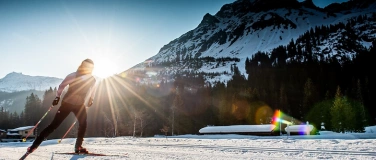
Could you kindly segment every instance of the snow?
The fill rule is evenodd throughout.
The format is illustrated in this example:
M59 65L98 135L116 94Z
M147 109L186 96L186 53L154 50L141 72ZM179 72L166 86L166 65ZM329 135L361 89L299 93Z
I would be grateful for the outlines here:
M20 127L13 129L8 130L10 131L22 131L30 129L34 127L35 126L22 126L24 127Z
M228 135L195 135L163 136L159 136L143 138L125 137L107 138L103 137L91 138L85 138L84 146L94 153L101 153L113 156L97 157L54 154L60 152L72 152L74 147L75 138L71 138L63 139L59 144L57 139L47 140L43 142L39 148L27 157L28 160L38 159L39 160L45 160L53 158L55 160L67 160L65 159L77 160L92 159L90 160L103 159L109 160L122 159L153 159L157 160L174 159L205 159L209 160L226 159L328 159L360 159L364 160L371 159L376 159L376 132L370 133L371 130L376 131L376 126L366 128L367 133L349 133L345 134L328 131L321 131L319 135L273 136L258 136L236 135L232 134ZM0 143L0 160L15 160L21 157L32 142L10 142L6 143Z
M0 91L7 92L12 92L30 90L36 90L43 91L47 90L51 87L54 88L58 86L62 81L62 79L52 77L36 76L25 75L21 73L12 72L12 73L7 74L4 78L0 79Z

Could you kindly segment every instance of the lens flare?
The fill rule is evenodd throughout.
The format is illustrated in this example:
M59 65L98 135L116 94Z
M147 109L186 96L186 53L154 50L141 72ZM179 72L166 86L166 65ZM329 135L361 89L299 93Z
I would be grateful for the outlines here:
M280 121L282 114L280 110L276 110L274 114L272 123L275 125L279 125L278 121L279 122Z
M256 124L270 124L272 120L271 119L272 115L273 117L273 111L269 106L265 105L264 105L260 107L259 107L256 112L256 115L253 117L255 117L254 122L256 122Z
M273 117L273 123L276 127L276 130L283 130L290 133L302 135L306 134L308 135L314 128L313 126L308 124L308 121L307 123L303 123L299 121L298 122L297 121L298 125L296 125L292 122L297 120L294 119L294 118L287 115L283 113L279 110L276 110ZM282 126L283 124L283 128Z
M279 110L276 110L273 117L273 122L271 123L275 125L277 130L282 129L282 125L287 126L285 125L289 126L287 125L292 125L293 123L285 119L290 119L292 118L284 114Z
M238 100L234 102L231 107L231 112L236 119L238 120L242 120L246 119L249 115L250 110L249 105L249 103L245 100Z

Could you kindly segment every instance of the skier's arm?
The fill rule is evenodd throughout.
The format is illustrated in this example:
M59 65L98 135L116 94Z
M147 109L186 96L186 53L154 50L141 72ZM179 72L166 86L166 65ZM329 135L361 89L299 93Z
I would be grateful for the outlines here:
M90 98L93 99L94 99L96 91L97 86L98 85L94 84L92 90L91 89L91 94Z
M93 103L93 101L95 96L97 85L95 78L94 77L94 82L90 90L90 96L88 104L89 108Z
M73 81L75 77L75 73L76 72L72 73L67 76L66 77L59 86L58 91L57 89L56 97L60 97L65 87Z

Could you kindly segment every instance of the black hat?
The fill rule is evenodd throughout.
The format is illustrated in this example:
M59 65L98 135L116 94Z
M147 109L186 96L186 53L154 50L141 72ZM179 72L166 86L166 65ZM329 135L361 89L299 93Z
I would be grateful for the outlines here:
M86 59L81 63L86 62L90 63L94 65L94 62L90 59Z

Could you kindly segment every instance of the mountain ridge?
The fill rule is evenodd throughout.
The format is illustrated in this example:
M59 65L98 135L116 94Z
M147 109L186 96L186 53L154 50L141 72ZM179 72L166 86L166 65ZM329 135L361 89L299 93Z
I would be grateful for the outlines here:
M204 72L209 73L221 71L217 77L213 79L206 80L207 82L220 81L225 81L231 78L231 73L224 77L223 74L231 72L230 66L234 65L238 66L240 72L246 76L246 72L244 68L244 63L247 58L258 52L269 52L273 49L281 45L287 45L291 40L295 40L309 30L318 26L328 26L340 23L347 23L352 18L362 15L372 14L376 8L376 3L371 1L362 2L364 1L345 2L338 4L333 4L328 6L323 9L315 6L311 0L300 2L293 0L290 1L295 5L287 6L280 2L268 7L267 2L276 2L272 0L265 1L253 0L240 0L233 3L224 5L215 15L205 14L202 21L195 29L191 30L170 42L162 47L157 54L147 59L147 63L142 62L123 72L125 74L132 72L153 72L158 73L160 78L175 74L182 71L193 72ZM222 69L218 69L218 64L204 61L202 65L191 66L192 59L201 59L206 57L221 58L239 58L239 61L230 61L223 63ZM334 10L340 6L350 6L340 10ZM152 66L159 68L153 71Z
M62 81L62 79L53 77L41 76L31 76L16 72L11 72L1 79L0 80L0 91L5 92L14 92L19 91L34 90L43 91L47 90L51 87L52 88L58 87L58 86Z

